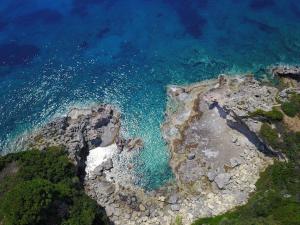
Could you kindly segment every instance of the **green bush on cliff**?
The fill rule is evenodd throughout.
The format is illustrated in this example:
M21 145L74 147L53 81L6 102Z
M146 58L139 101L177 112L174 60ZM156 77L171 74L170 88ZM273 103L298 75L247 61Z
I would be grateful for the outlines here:
M64 224L62 225L73 224L93 225L108 224L107 219L102 209L91 199L85 194L75 173L75 168L69 161L64 151L60 148L51 148L43 152L34 150L11 154L0 158L0 224L7 225L43 225ZM5 171L4 167L13 168L15 172L9 172Z
M274 146L278 144L279 143L278 139L279 139L277 131L271 127L268 123L263 123L260 130L260 135L266 142L272 146Z
M258 116L266 118L267 120L274 121L281 121L283 119L283 115L280 111L273 107L271 111L266 111L259 109L253 112L249 113L249 116L253 117L257 117Z
M75 200L71 209L69 213L70 213L70 217L61 224L66 225L72 225L93 224L101 224L101 220L98 221L98 223L96 222L100 214L101 216L101 212L97 204L88 197L84 195L83 195L75 199Z
M18 174L26 180L29 180L35 178L39 178L48 180L54 183L62 182L74 177L75 172L74 167L71 163L67 158L65 153L62 149L54 147L50 147L47 151L43 152L37 151L27 151L22 154L20 158L20 165L23 169Z
M290 117L294 117L298 114L300 113L300 95L295 93L293 94L292 94L288 102L285 102L281 104L281 108L284 113L288 116Z
M22 182L18 184L12 189L7 192L1 200L1 213L4 218L4 223L8 225L20 224L38 224L47 218L47 212L54 201L56 193L54 185L50 182L46 180L36 179L35 180Z
M294 104L290 102L285 102L283 103L282 103L281 107L283 111L287 116L292 117L296 116L298 112L297 106Z
M290 160L291 161L297 164L300 164L300 132L289 132L284 134L284 140L281 145L280 148L286 155Z

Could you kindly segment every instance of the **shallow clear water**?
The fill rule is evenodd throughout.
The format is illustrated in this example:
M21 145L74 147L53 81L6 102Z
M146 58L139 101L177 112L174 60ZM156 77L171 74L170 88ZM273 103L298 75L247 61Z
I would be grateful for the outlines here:
M65 113L68 108L77 105L86 105L97 102L105 102L117 105L122 112L124 133L129 136L139 136L145 140L145 148L141 153L138 162L140 185L150 188L158 187L172 177L168 164L169 155L160 133L160 125L163 121L166 98L165 89L167 84L184 84L215 77L221 73L253 72L259 75L263 74L265 66L275 63L300 63L300 2L296 0L185 0L67 0L1 0L0 5L0 151L6 152L10 141L18 135L42 124L56 116Z

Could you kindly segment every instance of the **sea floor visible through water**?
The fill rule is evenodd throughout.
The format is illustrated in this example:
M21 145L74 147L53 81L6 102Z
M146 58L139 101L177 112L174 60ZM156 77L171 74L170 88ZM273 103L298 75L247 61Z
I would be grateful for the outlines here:
M149 189L157 188L172 178L172 173L168 164L169 156L168 149L161 137L160 125L163 121L166 102L166 86L170 84L186 84L216 77L220 73L234 74L243 73L253 73L258 76L263 75L268 65L278 63L296 64L300 62L300 2L296 0L185 0L114 0L67 0L63 1L53 0L1 0L0 5L0 150L3 154L14 150L10 144L16 137L44 124L55 117L66 113L70 107L85 106L97 103L108 103L117 106L122 114L122 132L128 137L141 137L145 143L145 147L141 152L137 160L137 174L140 178L138 184Z

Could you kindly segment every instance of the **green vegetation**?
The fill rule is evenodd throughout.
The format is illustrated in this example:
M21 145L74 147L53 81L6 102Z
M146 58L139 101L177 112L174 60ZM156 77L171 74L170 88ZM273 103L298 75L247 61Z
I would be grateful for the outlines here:
M59 148L52 147L43 152L35 150L27 151L8 155L0 158L0 224L7 225L93 225L108 224L104 211L92 200L85 194L77 176L75 174L75 168L69 161L64 151Z
M300 113L300 95L295 93L293 94L292 94L288 102L286 102L282 103L281 108L284 113L288 116L290 117L294 117L298 114Z
M283 118L283 114L278 110L274 107L273 107L271 111L266 111L259 109L255 111L250 113L249 116L254 117L259 117L257 116L263 117L267 120L272 121L281 121Z
M278 144L278 134L275 128L274 130L268 123L263 123L260 130L260 135L264 140L265 141L272 146L276 146L274 145Z
M182 216L177 215L174 222L172 222L172 225L183 225L182 218Z
M282 103L281 107L285 114L289 116L289 117L293 117L297 115L298 111L297 106L290 102L285 102L283 103Z
M294 133L284 129L280 131L281 137L279 140L278 130L271 127L268 123L264 123L261 128L260 134L263 139L275 149L284 153L288 158L288 162L275 161L274 165L269 167L262 173L260 178L256 184L257 190L250 198L246 205L238 207L234 210L221 215L210 218L204 218L196 220L192 225L268 225L300 225L300 200L299 196L300 184L300 132Z
M277 87L279 90L283 90L290 87L290 85L282 79L277 80L278 84L277 82Z

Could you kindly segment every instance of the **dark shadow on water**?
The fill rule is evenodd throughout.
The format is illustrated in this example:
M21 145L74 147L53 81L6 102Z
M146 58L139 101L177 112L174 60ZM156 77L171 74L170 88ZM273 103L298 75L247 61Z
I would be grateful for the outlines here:
M102 4L106 2L106 0L73 0L71 12L72 14L77 15L83 17L87 16L88 14L88 7L92 5L98 5Z
M40 51L38 47L34 45L28 44L19 44L15 42L11 42L9 43L1 44L0 47L0 66L12 66L23 65L28 63L32 61L38 55Z
M249 5L251 9L256 11L258 10L262 10L270 8L274 6L275 4L274 0L252 0Z
M197 9L197 7L195 7L194 2L190 0L184 1L169 0L165 0L165 2L169 4L176 12L181 22L185 29L188 34L195 38L200 38L203 34L204 27L207 23L207 21L204 17L200 15ZM205 1L199 2L198 1L199 6L206 6Z
M195 2L196 6L200 9L205 9L208 5L209 0L198 0L196 1Z
M9 23L5 21L0 19L0 32L4 31L4 30L8 24Z
M100 28L97 33L97 35L96 33L97 38L101 39L111 31L112 30L108 27L102 27L104 28Z
M79 50L85 50L89 48L89 43L87 41L83 41L79 43L77 47L78 47Z
M43 9L17 17L13 20L13 24L17 26L25 26L34 25L37 23L50 24L54 24L58 23L62 20L63 16L61 13L55 10L51 9Z
M289 6L290 10L295 17L300 20L300 5L298 5L294 2L290 3L290 8Z
M270 34L278 33L278 29L275 27L269 25L260 21L248 18L249 17L243 17L242 20L243 23L251 25L255 27L259 30L265 33Z

